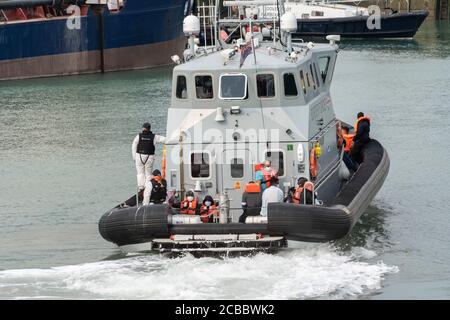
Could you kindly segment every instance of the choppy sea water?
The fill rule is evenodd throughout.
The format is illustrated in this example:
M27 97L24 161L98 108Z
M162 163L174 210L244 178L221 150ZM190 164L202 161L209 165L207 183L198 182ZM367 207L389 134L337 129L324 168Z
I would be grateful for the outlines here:
M4 82L0 82L0 235L0 298L7 299L104 299L193 299L355 299L450 298L449 176L450 130L450 23L428 20L413 40L389 41L343 41L335 71L332 95L337 117L351 123L359 110L373 116L372 133L388 150L391 160L391 169L387 180L372 204L347 238L332 244L308 244L300 249L290 249L275 255L262 254L237 258L195 258L189 255L173 258L157 255L126 256L99 236L96 223L102 214L133 192L135 185L135 171L131 158L131 141L142 123L150 119L156 133L164 133L167 109L170 102L171 68L83 76Z

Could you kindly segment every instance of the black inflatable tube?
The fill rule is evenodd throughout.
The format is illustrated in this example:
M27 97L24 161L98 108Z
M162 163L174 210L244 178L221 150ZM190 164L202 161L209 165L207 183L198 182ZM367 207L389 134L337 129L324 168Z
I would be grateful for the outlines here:
M152 205L150 206L131 207L121 209L115 208L102 216L99 222L99 231L102 237L106 240L114 243L120 246L123 245L141 243L150 241L155 238L169 238L168 217L172 212L171 208L166 205Z
M339 239L348 234L377 192L386 178L389 168L389 158L385 150L378 141L372 140L362 149L363 155L363 161L352 178L335 198L331 206L317 206L282 203L271 203L268 207L268 230L271 235L285 236L289 240L313 242L321 242Z

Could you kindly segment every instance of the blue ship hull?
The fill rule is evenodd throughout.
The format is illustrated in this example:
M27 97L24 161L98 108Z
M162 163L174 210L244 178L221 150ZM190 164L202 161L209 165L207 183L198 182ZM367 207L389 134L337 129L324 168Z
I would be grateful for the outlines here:
M182 52L185 42L182 31L183 19L187 9L188 0L127 0L124 7L117 13L109 12L107 8L102 15L95 14L93 8L89 8L87 15L80 17L80 29L68 29L68 17L57 17L49 19L37 19L14 22L0 23L0 79L23 78L119 70L141 68L167 64L171 63L170 56Z
M408 13L397 13L385 16L381 16L380 25L381 29L369 29L367 26L367 16L348 17L343 18L325 19L298 19L297 24L298 28L294 35L296 37L303 37L307 36L318 37L323 37L327 35L334 34L340 35L344 38L412 38L428 15L428 10Z

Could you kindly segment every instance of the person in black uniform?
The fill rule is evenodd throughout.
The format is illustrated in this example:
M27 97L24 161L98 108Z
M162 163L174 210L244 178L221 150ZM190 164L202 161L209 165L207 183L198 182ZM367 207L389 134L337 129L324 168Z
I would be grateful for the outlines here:
M136 136L133 142L132 147L132 156L135 163L136 168L137 172L137 182L139 191L143 190L147 181L151 178L153 168L155 149L155 143L165 143L165 137L163 136L156 135L151 131L151 127L150 123L144 123L142 132Z
M361 151L364 145L370 141L370 118L360 111L357 116L357 120L354 127L355 133L353 140L353 145L350 151L350 157L353 162L361 163L362 159L361 158Z

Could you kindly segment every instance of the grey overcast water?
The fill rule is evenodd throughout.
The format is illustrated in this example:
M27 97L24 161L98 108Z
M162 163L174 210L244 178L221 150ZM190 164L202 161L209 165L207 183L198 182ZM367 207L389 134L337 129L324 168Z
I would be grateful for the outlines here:
M0 299L205 299L450 299L450 23L428 19L413 40L377 41L343 41L338 59L331 91L337 117L351 123L359 110L373 117L372 133L388 150L391 160L391 169L386 182L349 237L335 243L305 245L304 249L288 250L276 255L259 254L255 256L225 259L182 257L171 259L157 255L123 255L116 247L100 238L96 224L104 212L129 196L135 189L135 171L131 156L131 142L143 122L151 120L155 133L165 134L166 112L170 102L171 68L31 80L0 82Z

